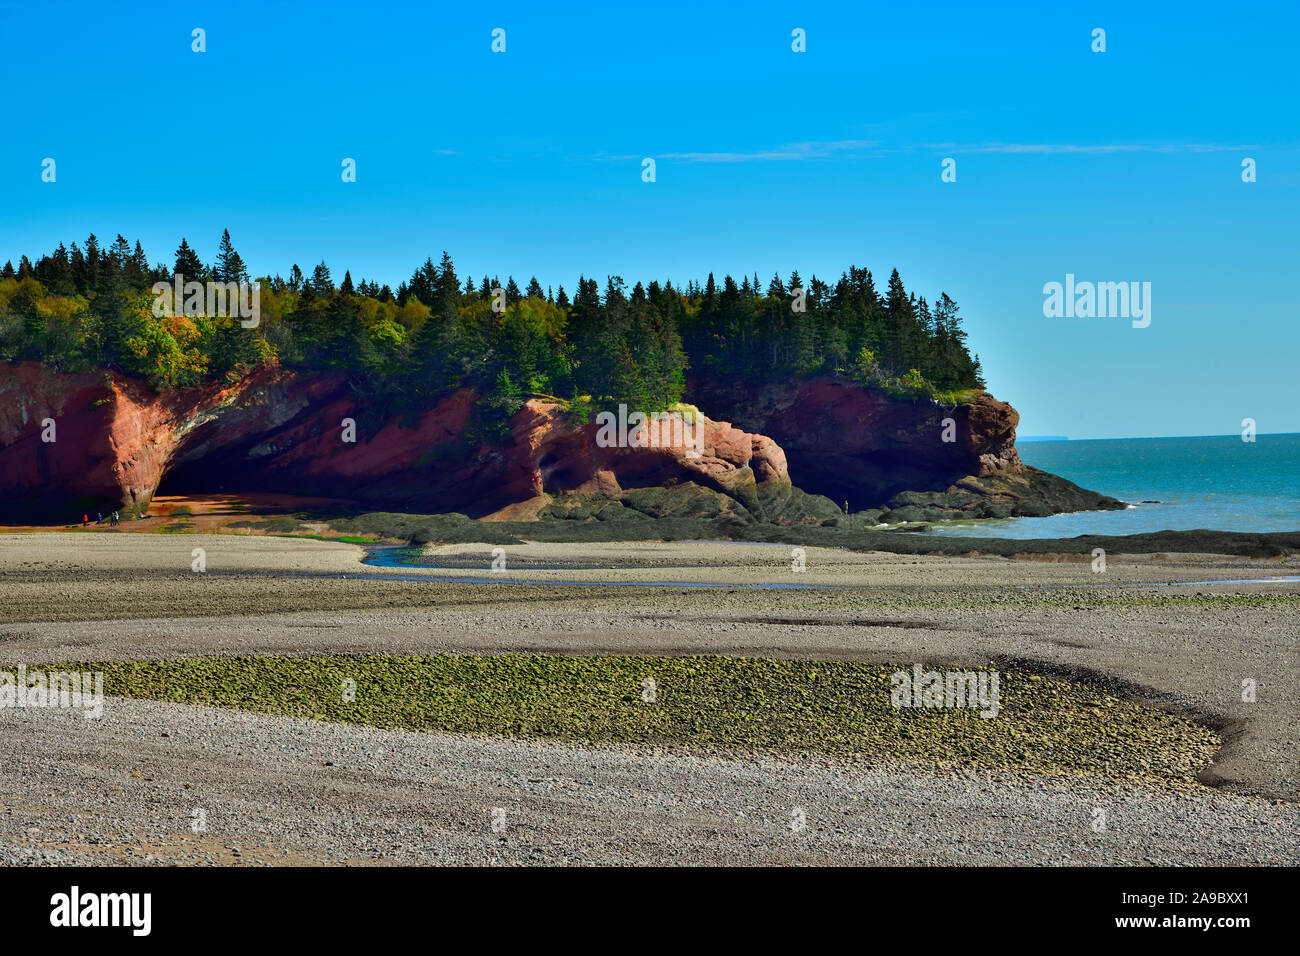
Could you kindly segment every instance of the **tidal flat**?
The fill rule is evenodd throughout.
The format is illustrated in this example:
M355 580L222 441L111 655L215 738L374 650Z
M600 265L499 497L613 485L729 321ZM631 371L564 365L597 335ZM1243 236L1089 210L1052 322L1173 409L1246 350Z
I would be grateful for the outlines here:
M563 848L524 859L626 861L675 834L682 862L707 861L726 848L756 862L859 859L865 837L827 837L813 849L756 848L749 832L760 790L775 800L849 800L859 810L913 819L908 794L946 794L934 820L957 826L984 805L1019 805L983 858L996 863L1008 841L1036 861L1039 846L1069 846L1069 860L1115 863L1128 860L1293 862L1300 857L1300 688L1293 642L1300 625L1297 558L1187 553L1110 553L1100 574L1088 554L918 555L726 541L454 543L425 546L412 566L375 567L370 547L315 538L252 534L81 532L0 534L0 666L99 661L110 694L103 721L0 712L14 766L44 747L64 774L96 783L54 796L38 772L13 778L8 799L85 815L86 827L119 848L130 841L102 833L123 818L142 846L171 846L169 859L221 862L220 851L184 840L172 847L155 813L160 793L188 801L197 758L217 762L233 779L270 760L251 787L284 813L303 791L318 792L320 832L331 833L330 794L343 786L347 815L378 834L391 824L391 787L419 802L420 778L381 760L381 778L347 776L325 740L384 754L459 753L452 803L472 816L476 794L532 791ZM902 716L860 705L867 686L876 707L887 672L917 666L1000 671L1010 708L988 722L970 713ZM590 812L617 819L668 776L677 782L669 803L698 793L722 837L701 843L656 810L597 841L579 822ZM235 827L244 846L268 845L268 861L377 859L281 832L257 811ZM514 860L514 849L483 847L440 826L441 835L407 860ZM1125 842L1092 847L1088 817L1099 806L1125 806L1130 829ZM343 667L372 692L365 713L343 714L328 692ZM592 806L567 803L573 776L607 782ZM670 702L653 714L637 709L647 667ZM242 799L221 780L205 784L217 804ZM1189 832L1169 827L1167 800L1192 801L1179 813ZM139 810L105 809L139 788ZM245 769L216 756L225 746L243 755ZM110 783L127 763L144 778ZM246 734L268 742L266 752L242 746ZM892 850L880 845L865 858L889 862ZM0 846L23 838L0 827Z

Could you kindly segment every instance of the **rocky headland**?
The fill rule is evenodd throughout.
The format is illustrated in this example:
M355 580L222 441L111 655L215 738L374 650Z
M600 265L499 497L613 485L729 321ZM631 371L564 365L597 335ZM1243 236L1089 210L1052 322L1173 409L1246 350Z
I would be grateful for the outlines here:
M1015 448L1016 411L986 393L955 407L886 396L839 380L815 379L762 389L725 383L693 384L689 396L698 406L678 413L686 427L647 438L647 426L634 427L632 441L599 442L600 425L556 402L533 398L522 403L503 428L486 431L474 415L479 397L469 389L456 390L419 413L378 418L344 375L263 368L234 383L156 393L141 381L112 373L67 373L29 362L0 368L0 509L8 520L71 523L87 510L142 511L157 493L276 492L343 499L365 509L435 514L452 512L500 520L644 520L660 518L723 518L782 525L896 523L958 517L1004 517L1123 507L1122 503L1023 464Z

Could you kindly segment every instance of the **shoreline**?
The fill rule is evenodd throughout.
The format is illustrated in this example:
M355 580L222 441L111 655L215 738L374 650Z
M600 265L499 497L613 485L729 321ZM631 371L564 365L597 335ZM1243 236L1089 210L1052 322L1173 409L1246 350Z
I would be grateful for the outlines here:
M1300 583L1149 586L1300 569L1300 559L1166 553L1110 556L1104 576L1091 572L1091 555L917 555L806 546L804 572L793 572L788 545L724 541L454 543L428 549L437 564L463 563L462 575L486 578L493 548L503 548L514 582L439 581L445 570L411 568L396 580L363 563L367 545L263 533L104 533L0 533L0 669L84 660L141 673L143 695L199 694L194 703L110 696L98 721L72 712L0 710L0 755L16 772L4 776L0 797L21 810L0 819L0 860L211 863L554 862L892 862L898 845L937 863L1016 860L1110 865L1147 862L1284 863L1300 858L1300 682L1295 680L1294 635L1300 631ZM1055 745L1057 705L1049 693L1030 716L1044 731L998 726L1005 747L986 753L939 718L936 757L965 753L997 770L902 763L915 739L891 750L892 719L877 725L887 736L868 754L691 748L689 728L716 710L679 708L686 746L631 739L578 740L607 705L568 720L529 708L571 709L577 698L540 676L569 666L631 671L589 698L636 714L644 664L669 702L677 686L668 676L720 658L705 670L765 669L774 674L856 674L883 665L997 672L1070 681L1122 702L1192 721L1221 741L1192 783L1161 782L1069 770L1070 752ZM402 713L420 693L458 723L416 731L310 719L352 668L391 668L386 699ZM520 706L557 735L516 736L510 708L488 712L507 736L476 736L471 695L496 686L494 701L516 701L493 682L438 680L439 668L496 669L494 661L521 676ZM817 685L784 681L789 714L811 715L814 736L847 737L861 722L852 692L804 699ZM1114 738L1115 755L1140 769L1148 740L1105 707L1074 709L1077 740ZM725 733L782 732L763 718L773 697L747 678L713 694L750 719L714 720ZM233 707L228 679L269 669L257 686L282 696L287 715ZM788 830L790 806L807 807L810 825L831 813L816 843L796 848L763 835ZM486 843L479 837L494 806L535 842ZM194 804L225 821L215 840L187 836ZM974 815L993 821L972 844L952 841ZM1112 811L1112 835L1101 838L1088 825L1097 806ZM747 583L797 579L814 588L751 590ZM1258 700L1242 702L1241 675L1259 681ZM313 805L308 833L282 821L301 819L304 798ZM879 844L881 821L894 821L901 836ZM670 577L700 586L637 587ZM203 549L207 571L191 571L194 550ZM74 784L51 793L50 772ZM341 790L350 794L346 813L332 802Z
M111 525L0 525L0 539L13 534L161 534L181 536L203 534L325 539L360 545L484 544L498 546L532 543L636 543L690 541L703 544L726 541L739 545L783 545L906 555L974 556L1089 555L1099 547L1108 555L1193 554L1282 559L1300 554L1300 531L1246 532L1206 529L1147 532L1124 535L1087 534L1069 537L1006 538L926 533L928 526L899 526L889 530L743 522L733 518L699 519L485 521L454 513L431 515L373 512L345 516L245 509L227 495L222 497L225 507L169 503L163 513ZM287 498L286 509L297 502Z

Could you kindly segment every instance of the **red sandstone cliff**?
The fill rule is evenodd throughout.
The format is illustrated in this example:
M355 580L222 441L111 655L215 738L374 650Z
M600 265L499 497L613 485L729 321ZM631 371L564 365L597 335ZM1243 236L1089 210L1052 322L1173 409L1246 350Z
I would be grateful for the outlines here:
M83 510L144 507L162 485L172 492L259 491L343 498L374 510L522 517L723 516L787 523L835 521L840 501L857 510L891 506L894 520L927 519L945 511L981 514L1038 514L1111 504L1063 480L1023 466L1015 449L1016 411L988 395L953 409L889 398L833 379L762 388L695 388L697 400L711 410L721 409L742 427L700 416L699 431L665 428L648 444L643 424L627 448L600 442L600 424L575 425L561 406L531 399L508 422L508 433L490 441L476 436L474 392L458 390L412 420L376 419L371 403L341 376L263 369L237 383L154 394L144 383L103 373L68 374L29 364L0 366L0 509L16 520L74 521ZM47 421L54 422L53 441L41 440Z
M947 407L928 401L896 398L840 380L813 379L763 386L692 382L690 398L746 428L771 436L786 452L791 473L799 487L849 504L850 510L893 509L888 520L923 520L942 516L924 510L957 512L980 517L1050 514L1063 511L1122 508L1122 502L1080 488L1062 478L1023 465L1014 443L1020 416L1011 405L984 393L968 403Z
M479 444L468 438L476 395L465 389L448 396L413 422L369 421L365 397L354 394L343 377L264 369L229 387L210 386L155 395L142 383L100 373L77 375L26 364L0 368L0 485L7 514L70 521L85 508L145 507L165 478L187 491L255 490L345 498L370 507L432 512L458 510L481 515L522 505L534 515L559 495L621 500L632 490L690 485L722 511L721 499L743 503L734 509L758 518L789 518L789 509L765 515L757 492L772 489L788 498L791 484L782 450L774 441L702 417L697 442L688 444L690 429L665 430L655 447L600 447L595 423L577 428L559 406L532 399L509 422L509 437L497 444ZM44 420L54 421L54 442L40 441Z
M92 506L129 508L149 502L180 439L205 413L237 398L242 388L208 387L159 395L152 392L144 383L99 373L64 374L33 363L0 367L0 491L7 511L47 513L57 501L68 512Z

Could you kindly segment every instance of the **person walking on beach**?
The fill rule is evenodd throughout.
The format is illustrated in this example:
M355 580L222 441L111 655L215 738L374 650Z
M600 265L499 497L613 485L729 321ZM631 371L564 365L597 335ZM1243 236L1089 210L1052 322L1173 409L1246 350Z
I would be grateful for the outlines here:
M83 526L87 526L89 521L88 514L83 513L83 516L82 520Z

